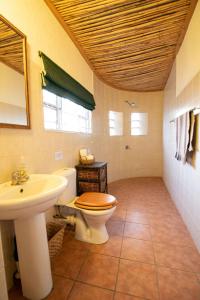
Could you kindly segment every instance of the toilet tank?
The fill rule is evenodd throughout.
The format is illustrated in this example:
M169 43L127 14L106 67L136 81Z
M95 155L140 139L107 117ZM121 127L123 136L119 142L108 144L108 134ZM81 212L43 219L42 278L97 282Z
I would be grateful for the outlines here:
M68 181L68 183L64 191L59 197L57 204L65 204L71 202L76 196L76 170L73 168L62 168L52 173L57 175L64 176Z

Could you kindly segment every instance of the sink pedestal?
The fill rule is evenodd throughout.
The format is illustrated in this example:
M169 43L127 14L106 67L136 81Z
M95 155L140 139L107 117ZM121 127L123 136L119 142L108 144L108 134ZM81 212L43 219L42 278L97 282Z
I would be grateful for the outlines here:
M40 212L39 214L25 218L21 218L14 221L17 244L18 253L19 259L19 264L22 287L23 295L27 298L33 300L39 300L44 298L51 292L52 286L52 279L48 245L46 229L45 214Z

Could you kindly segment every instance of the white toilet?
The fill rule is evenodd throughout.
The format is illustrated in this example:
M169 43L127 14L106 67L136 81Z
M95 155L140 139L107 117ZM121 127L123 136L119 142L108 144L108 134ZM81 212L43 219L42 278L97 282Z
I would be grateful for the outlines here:
M82 241L95 244L100 244L106 242L109 238L107 230L105 225L106 223L112 215L116 208L117 202L114 196L102 193L85 193L79 197L76 197L76 170L73 168L63 168L53 173L55 174L63 176L68 180L68 184L66 188L57 201L57 205L59 206L62 216L69 214L69 209L72 209L75 213L75 222L76 226L75 233L75 238Z

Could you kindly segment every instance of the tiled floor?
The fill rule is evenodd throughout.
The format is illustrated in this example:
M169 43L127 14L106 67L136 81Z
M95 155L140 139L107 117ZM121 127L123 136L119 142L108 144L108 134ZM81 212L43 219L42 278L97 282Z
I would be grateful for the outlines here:
M75 240L72 232L66 232L62 252L52 261L52 268L54 279L54 288L52 292L46 299L51 300L145 300L200 300L200 257L189 234L167 192L160 178L137 178L133 179L121 180L110 185L109 192L117 196L119 203L116 211L107 225L110 236L109 241L102 245L92 245ZM10 291L9 300L26 299L22 296L20 288L15 287Z

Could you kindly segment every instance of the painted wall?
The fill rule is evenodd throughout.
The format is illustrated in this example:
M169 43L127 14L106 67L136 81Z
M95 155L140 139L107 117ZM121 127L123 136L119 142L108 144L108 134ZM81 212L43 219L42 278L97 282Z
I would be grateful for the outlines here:
M42 0L33 1L29 0L9 0L0 0L0 10L1 14L27 35L28 49L28 69L31 119L31 130L21 130L0 128L0 182L9 180L12 172L18 165L23 154L29 173L48 173L64 166L74 166L78 161L78 152L81 147L88 147L95 154L96 160L104 160L109 162L109 182L123 177L142 176L161 176L162 170L162 93L130 93L117 90L109 87L100 82L97 78L93 78L92 72L78 51ZM93 135L88 135L48 131L44 131L41 83L40 72L41 68L38 49L45 53L72 76L94 94L97 107L93 114ZM124 101L126 100L135 101L137 105L136 111L149 112L149 135L144 137L130 137L130 108ZM12 274L15 267L13 260L13 222L1 222L1 228L8 287L12 286ZM125 132L122 137L108 137L108 109L124 112ZM63 160L55 161L54 157L55 151L63 151ZM125 145L129 145L131 150L125 150Z
M198 33L200 26L200 3L199 1L193 16L183 43L178 54L164 93L164 121L163 125L164 147L164 179L168 189L172 196L188 227L199 250L200 250L200 203L199 199L200 191L200 153L196 151L196 158L193 166L179 162L174 158L175 150L175 124L169 121L182 113L200 105L200 37Z
M198 1L191 21L182 45L177 56L176 61L176 95L179 95L188 84L192 81L195 76L199 72L200 60L199 50L200 48L200 39L199 35L200 21L200 2Z

